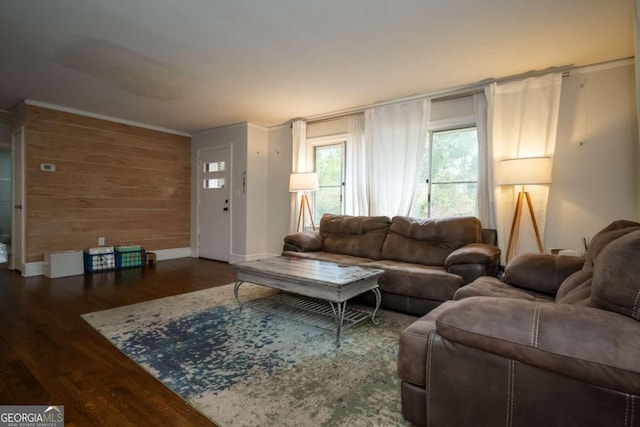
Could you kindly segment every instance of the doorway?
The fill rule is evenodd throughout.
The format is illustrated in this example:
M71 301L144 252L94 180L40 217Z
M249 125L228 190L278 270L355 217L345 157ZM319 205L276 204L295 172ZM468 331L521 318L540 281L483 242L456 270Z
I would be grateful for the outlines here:
M231 146L199 150L198 155L198 216L198 257L228 262L230 258L231 218L231 206L230 202L231 188Z
M24 131L22 126L11 133L12 146L12 180L11 184L12 192L11 205L11 248L9 258L9 268L18 270L24 274L24 218L23 201L24 191L23 187L24 171Z
M8 268L8 255L11 249L12 223L12 202L11 198L12 190L12 150L10 124L0 116L0 268Z

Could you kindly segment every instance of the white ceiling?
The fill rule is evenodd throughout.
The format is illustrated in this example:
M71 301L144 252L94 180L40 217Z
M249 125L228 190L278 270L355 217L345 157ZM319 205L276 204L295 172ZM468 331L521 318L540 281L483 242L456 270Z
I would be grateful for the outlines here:
M244 121L270 127L290 120L458 86L553 66L589 64L633 56L633 0L17 0L1 0L0 5L0 110L9 110L25 98L190 133L212 127Z

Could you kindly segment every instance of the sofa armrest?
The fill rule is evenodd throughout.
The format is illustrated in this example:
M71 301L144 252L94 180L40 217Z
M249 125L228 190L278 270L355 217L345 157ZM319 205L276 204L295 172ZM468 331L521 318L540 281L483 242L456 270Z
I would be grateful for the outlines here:
M303 252L320 250L322 247L323 237L319 232L313 231L308 232L299 232L288 235L284 238L284 246L283 251Z
M450 267L454 265L469 264L481 264L485 265L499 262L501 250L498 247L481 243L471 243L473 244L468 244L451 252L445 260L445 267Z
M530 302L517 299L485 297L472 297L458 301L438 313L436 320L437 333L445 339L577 379L598 386L640 395L640 366L637 361L640 350L640 325L638 321L616 313L589 307L563 304Z
M543 254L527 253L514 257L505 269L504 281L512 285L523 288L551 294L556 294L561 283L570 275L582 269L584 262L584 257L562 256Z
M500 250L498 247L481 243L472 243L464 246L450 253L445 260L445 266L448 272L454 274L461 276L465 285L482 276L494 276L497 274L500 260Z

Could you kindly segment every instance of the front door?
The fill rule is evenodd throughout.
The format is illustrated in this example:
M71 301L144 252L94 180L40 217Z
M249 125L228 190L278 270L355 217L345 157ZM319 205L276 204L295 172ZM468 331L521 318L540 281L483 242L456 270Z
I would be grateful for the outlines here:
M198 161L199 168L198 177L198 245L199 257L228 262L230 257L230 231L231 227L230 204L231 150L228 146L222 148L199 150Z

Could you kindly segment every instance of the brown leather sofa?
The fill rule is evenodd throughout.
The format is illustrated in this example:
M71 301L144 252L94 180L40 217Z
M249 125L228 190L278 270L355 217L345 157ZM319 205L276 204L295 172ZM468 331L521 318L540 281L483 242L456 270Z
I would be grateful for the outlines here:
M478 277L496 274L499 262L500 251L495 245L495 230L483 230L480 221L473 217L464 217L424 220L399 216L390 219L385 216L351 216L326 214L321 218L319 231L297 233L286 236L283 255L304 258L336 262L340 264L373 267L385 270L378 283L382 294L382 307L393 310L418 315L423 315L446 300L452 299L456 290ZM372 305L374 296L366 293L361 300Z
M447 302L414 323L401 333L397 372L402 380L402 407L404 418L419 426L507 425L514 426L640 426L640 223L616 221L593 237L585 258L532 254L516 257L506 268L505 281L483 277L458 290L453 301Z

